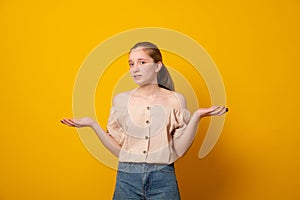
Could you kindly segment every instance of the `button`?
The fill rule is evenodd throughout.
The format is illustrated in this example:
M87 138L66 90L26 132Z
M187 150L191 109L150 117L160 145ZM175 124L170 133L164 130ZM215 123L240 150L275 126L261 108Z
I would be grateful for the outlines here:
M147 110L151 109L149 108L151 107L147 106Z
M145 136L145 139L149 139L149 137L147 136Z
M149 124L149 120L146 120L146 123Z
M144 150L143 152L144 154L148 152Z

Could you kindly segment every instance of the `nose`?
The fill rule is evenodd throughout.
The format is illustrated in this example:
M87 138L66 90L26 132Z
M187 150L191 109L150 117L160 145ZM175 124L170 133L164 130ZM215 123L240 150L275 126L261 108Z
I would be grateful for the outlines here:
M134 73L139 71L139 67L138 64L134 64L131 68L131 71L134 72Z

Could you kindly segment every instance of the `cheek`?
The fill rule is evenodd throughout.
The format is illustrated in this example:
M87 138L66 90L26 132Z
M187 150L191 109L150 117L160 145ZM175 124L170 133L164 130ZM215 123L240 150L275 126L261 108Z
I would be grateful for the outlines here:
M151 70L152 72L151 66L144 66L142 70L146 73L151 73Z
M134 71L133 68L129 68L129 73L132 74L133 74Z

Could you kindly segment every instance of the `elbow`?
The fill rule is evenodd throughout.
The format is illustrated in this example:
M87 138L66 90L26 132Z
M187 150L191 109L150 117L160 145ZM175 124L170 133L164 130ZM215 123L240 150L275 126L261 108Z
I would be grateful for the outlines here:
M182 156L186 153L176 153L178 157L179 158L184 157Z
M120 150L117 150L111 153L117 158L119 158Z
M187 150L178 150L177 149L176 154L178 157L179 158L183 157L185 155L186 151Z
M186 145L178 144L175 143L174 146L174 150L176 154L179 158L184 156L190 148L191 147L191 143L185 144Z

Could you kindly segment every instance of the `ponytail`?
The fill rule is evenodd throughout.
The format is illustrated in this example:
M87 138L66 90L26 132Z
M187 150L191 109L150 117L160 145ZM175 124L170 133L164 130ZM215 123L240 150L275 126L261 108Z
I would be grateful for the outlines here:
M170 74L168 70L164 64L163 64L160 70L157 75L158 86L165 89L172 91L175 91L174 84Z

